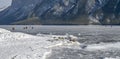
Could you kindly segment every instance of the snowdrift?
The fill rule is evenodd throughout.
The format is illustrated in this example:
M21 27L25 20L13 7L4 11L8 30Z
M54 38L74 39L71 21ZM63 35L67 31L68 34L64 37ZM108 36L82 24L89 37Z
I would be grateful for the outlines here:
M35 37L35 36L23 33L17 32L12 32L8 30L4 29L1 29L0 27L0 41L7 40L17 40L21 39L21 40L26 38Z

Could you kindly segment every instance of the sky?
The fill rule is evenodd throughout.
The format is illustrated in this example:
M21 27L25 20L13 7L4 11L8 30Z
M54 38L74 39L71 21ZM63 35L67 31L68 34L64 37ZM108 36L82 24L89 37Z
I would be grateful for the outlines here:
M4 10L6 8L11 5L12 0L0 0L0 11Z

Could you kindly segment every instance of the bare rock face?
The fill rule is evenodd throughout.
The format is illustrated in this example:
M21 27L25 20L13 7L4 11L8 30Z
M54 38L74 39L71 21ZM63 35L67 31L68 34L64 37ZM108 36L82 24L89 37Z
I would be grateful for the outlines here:
M4 11L0 12L0 24L29 24L36 23L36 21L38 25L38 21L40 24L66 24L64 25L69 24L89 24L89 22L93 21L93 25L95 22L92 20L97 20L99 24L119 24L120 22L120 10L119 12L120 8L120 0L13 0L12 3L12 5L6 9ZM37 20L36 18L37 16Z

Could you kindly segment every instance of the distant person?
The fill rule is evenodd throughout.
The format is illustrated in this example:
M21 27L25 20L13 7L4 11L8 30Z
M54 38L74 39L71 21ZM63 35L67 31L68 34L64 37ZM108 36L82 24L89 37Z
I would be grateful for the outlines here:
M31 28L34 29L34 27Z
M22 28L25 29L25 27Z
M15 30L14 26L12 29L13 30Z
M28 29L28 27L24 27L27 29Z
M25 29L27 29L27 27L22 28Z

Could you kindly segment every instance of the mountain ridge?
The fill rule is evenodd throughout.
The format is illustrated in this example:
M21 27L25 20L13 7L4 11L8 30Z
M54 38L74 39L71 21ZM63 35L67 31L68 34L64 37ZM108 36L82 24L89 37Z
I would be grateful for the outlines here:
M13 0L11 6L1 12L0 13L1 18L0 19L0 24L13 24L13 23L17 24L17 23L19 24L24 21L29 19L33 19L35 21L36 19L33 18L37 17L38 18L37 20L40 20L39 24L67 24L65 25L70 24L120 24L120 0ZM31 23L32 25L32 23L28 21L30 25ZM26 24L28 24L27 21Z

